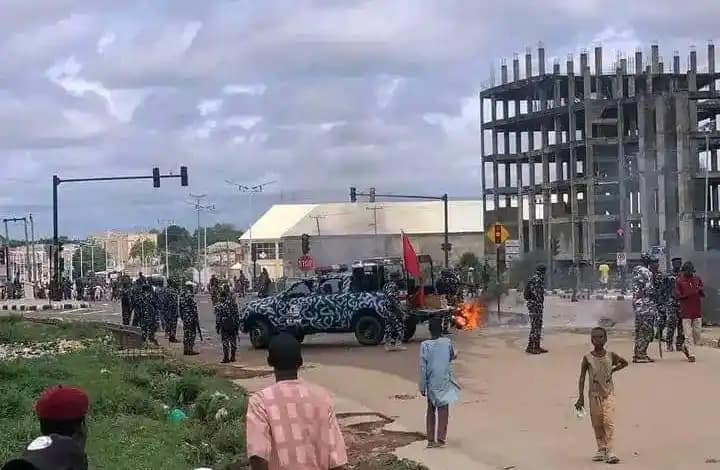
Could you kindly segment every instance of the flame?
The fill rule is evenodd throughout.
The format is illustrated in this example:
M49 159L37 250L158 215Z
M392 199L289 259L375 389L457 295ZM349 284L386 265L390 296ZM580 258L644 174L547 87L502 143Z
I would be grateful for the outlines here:
M481 327L484 323L484 308L482 304L475 302L467 302L465 303L460 303L457 307L453 320L456 328L466 331Z

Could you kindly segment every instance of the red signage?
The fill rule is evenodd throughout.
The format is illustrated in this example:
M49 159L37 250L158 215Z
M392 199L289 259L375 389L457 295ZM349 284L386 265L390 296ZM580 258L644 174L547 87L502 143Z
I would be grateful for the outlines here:
M301 271L310 271L314 269L315 268L314 259L312 256L304 255L305 256L301 256L298 260L298 266Z

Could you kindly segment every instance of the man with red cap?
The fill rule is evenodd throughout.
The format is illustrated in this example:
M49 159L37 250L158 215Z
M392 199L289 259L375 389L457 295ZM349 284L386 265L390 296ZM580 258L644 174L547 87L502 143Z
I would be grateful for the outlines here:
M78 388L66 386L57 386L48 389L43 392L35 405L35 411L39 421L42 435L30 443L25 450L22 458L13 460L7 463L1 470L86 470L88 466L85 450L85 446L87 435L86 416L89 408L89 399L86 393Z

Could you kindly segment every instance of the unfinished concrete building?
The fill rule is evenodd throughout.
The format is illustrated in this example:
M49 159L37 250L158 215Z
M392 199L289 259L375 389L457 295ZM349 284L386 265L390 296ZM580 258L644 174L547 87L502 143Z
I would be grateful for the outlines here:
M720 135L714 123L703 128L703 124L720 112L720 93L716 93L715 48L709 43L706 71L698 71L696 50L691 50L684 70L677 51L668 65L662 61L658 45L652 45L648 61L639 49L630 58L618 57L610 69L603 71L603 48L596 47L592 58L583 50L576 65L573 55L568 56L563 73L558 62L547 72L544 47L538 47L536 69L529 49L525 56L523 77L517 55L512 62L512 76L508 78L508 65L501 65L501 83L480 92L482 164L482 181L492 173L492 184L485 187L485 224L501 222L520 243L521 252L556 251L555 264L594 267L600 262L614 264L620 252L631 264L642 252L664 246L669 255L675 247L703 251L705 216L709 227L708 242L711 249L720 249L718 184L720 180L716 150L720 145ZM706 141L709 145L711 157L706 159ZM709 173L705 175L705 161L710 163ZM709 191L705 195L706 175Z

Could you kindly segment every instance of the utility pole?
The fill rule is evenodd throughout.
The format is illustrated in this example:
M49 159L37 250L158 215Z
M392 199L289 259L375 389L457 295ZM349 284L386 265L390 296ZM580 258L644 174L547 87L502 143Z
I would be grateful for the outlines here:
M256 193L262 193L265 187L276 183L278 181L270 181L252 186L245 185L236 183L226 179L226 183L238 188L239 192L248 194L248 214L251 219L248 226L250 254L252 265L252 274L250 282L250 289L253 289L255 284L255 280L257 276L257 263L256 256L254 256L255 250L253 250L253 245L252 228L253 224L252 215L252 196Z
M378 233L377 212L383 209L383 206L375 206L370 207L366 207L366 210L369 210L373 212L373 222L372 224L375 237L374 238L375 243L375 247L376 257L381 255L378 245L379 244ZM382 254L385 255L384 251Z
M36 262L35 238L34 231L34 222L33 217L31 212L29 218L31 230L31 240L32 262L32 277L34 282L38 281L38 274L38 268Z
M10 243L8 227L8 219L3 219L4 224L5 228L5 251L6 273L6 283L10 284L11 280L10 263ZM9 289L5 292L9 293Z
M164 234L165 242L164 240L165 250L165 268L166 278L169 279L170 277L169 261L168 240L168 229L170 225L174 224L174 220L164 220L158 219L158 224L164 225Z
M200 202L207 196L204 194L198 194L196 195L191 193L190 196L195 201L190 203L196 211L197 217L197 228L196 232L197 240L197 260L198 278L198 282L202 287L202 271L203 265L201 262L201 235L200 230L201 226L200 219L200 215L201 211L214 211L216 205L212 204L205 205Z
M323 219L327 216L323 215L314 215L316 216L311 216L311 218L315 219L317 230L317 235L319 236L321 235L320 224L320 219Z
M26 281L30 281L30 275L29 275L31 266L30 261L30 249L28 233L28 221L26 217L16 217L12 218L8 218L2 219L5 225L6 243L8 247L9 245L8 222L23 222L24 224L25 237L26 253ZM9 260L6 255L6 273L8 277L8 282L10 278ZM8 249L8 256L9 254L9 248Z

